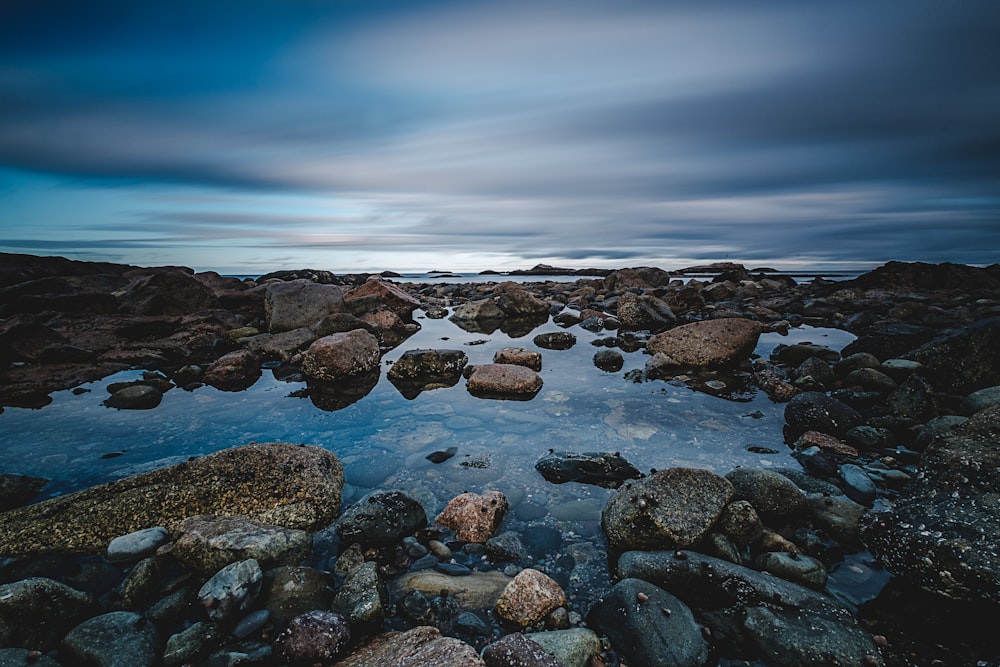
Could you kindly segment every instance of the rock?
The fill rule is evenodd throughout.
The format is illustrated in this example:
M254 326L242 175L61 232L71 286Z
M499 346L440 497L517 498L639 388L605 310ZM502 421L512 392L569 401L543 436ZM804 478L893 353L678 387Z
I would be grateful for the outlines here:
M135 612L119 611L105 614L88 619L69 632L63 640L61 650L66 656L79 663L101 667L153 667L158 661L160 649L159 640L155 626Z
M180 632L169 637L167 641L163 656L163 664L169 667L193 662L208 652L217 647L221 640L222 636L215 624L199 621Z
M870 635L860 627L852 612L831 598L802 586L738 565L693 552L685 552L681 559L673 552L633 552L624 553L618 561L617 574L623 578L639 578L669 591L698 613L713 630L713 636L725 638L728 650L758 652L766 663L782 667L837 664L848 665L882 664L878 648Z
M143 316L166 315L184 315L211 308L215 302L214 294L210 289L185 271L177 270L146 269L146 275L136 275L126 287L117 296L118 312Z
M525 290L519 283L506 282L498 285L494 290L495 295L493 300L506 317L517 318L547 318L549 310L548 304Z
M852 464L844 464L839 467L839 476L843 483L844 492L850 499L863 505L870 506L874 502L876 494L876 488L875 484L862 467Z
M823 590L827 580L827 571L820 561L810 556L796 552L767 552L757 557L755 564L761 569L789 581L817 590Z
M342 312L345 308L343 291L338 286L317 284L306 280L294 280L286 282L275 282L267 285L264 302L265 314L269 332L276 333L312 326L331 313Z
M202 382L224 391L242 391L253 385L261 376L260 360L253 352L244 349L225 354L210 365L203 375Z
M272 649L270 645L265 643L252 641L245 641L229 645L211 654L202 664L206 667L261 667L273 664Z
M809 493L806 498L812 520L820 527L827 531L840 542L846 545L855 545L859 544L860 526L861 520L866 511L865 506L855 502L844 496L829 496L817 493Z
M892 432L886 428L863 425L851 428L845 433L845 437L849 446L861 449L873 450L877 450L891 447L896 444L896 439ZM835 452L838 453L845 453L850 456L858 456L847 452Z
M541 623L550 612L557 608L565 605L567 600L565 593L555 581L540 571L529 568L518 573L503 590L495 604L494 611L501 620L522 628Z
M487 540L485 544L487 558L495 562L518 562L523 558L526 552L520 539L516 533L508 531L497 535Z
M1000 317L993 317L942 332L919 347L901 356L905 359L922 363L920 374L927 379L936 391L964 395L996 384L996 378L1000 376Z
M725 479L707 470L679 468L656 471L646 478L627 483L610 498L602 514L602 527L612 550L622 552L633 549L685 548L696 544L707 534L734 494L733 486Z
M119 389L104 401L104 405L111 408L133 410L151 409L157 407L162 400L163 394L159 389L145 384L136 384Z
M308 530L329 523L339 510L343 475L342 465L333 453L318 447L278 443L252 444L220 451L197 459L55 498L0 514L0 555L36 555L44 553L100 553L114 537L147 527L161 525L171 529L186 517L201 514L223 514L240 515L264 523Z
M593 362L596 367L606 372L616 372L621 370L624 364L624 358L621 353L615 350L601 350L594 354Z
M634 578L626 578L616 584L606 597L593 607L588 617L588 623L610 638L613 647L626 657L630 667L682 667L704 665L708 659L708 647L690 609L680 600L666 591L650 583Z
M39 491L48 483L47 479L14 474L6 474L0 473L0 512L19 507L29 502L36 497Z
M464 608L484 610L492 608L502 592L513 579L496 570L484 572L474 571L469 576L453 577L439 572L428 570L423 570L406 574L392 582L396 597L401 598L411 591L418 591L428 596L437 596L447 591L448 596L455 599Z
M419 502L399 490L371 492L346 509L334 525L336 533L345 544L358 543L364 546L384 547L398 544L405 537L426 526L427 520L425 511Z
M337 664L337 667L371 667L375 665L406 667L415 667L432 664L436 667L484 667L484 663L473 647L457 639L442 636L436 628L425 626L419 626L405 632L379 635L355 650Z
M504 636L499 640L488 645L483 649L482 658L487 667L564 667L561 663L530 638L519 632L515 632Z
M380 378L380 370L376 367L368 371L336 381L325 381L307 377L308 392L309 398L315 407L325 411L335 411L343 409L353 404L368 395L377 384Z
M224 623L235 621L238 616L249 609L259 594L264 574L256 560L249 559L227 565L210 578L197 593L199 603L203 606L211 620Z
M838 377L845 378L849 376L852 372L862 369L878 369L882 366L880 360L873 354L866 352L859 352L844 357L838 361L833 365L833 370Z
M664 354L663 365L686 368L699 368L723 366L745 359L753 351L762 330L758 322L740 318L726 318L696 322L677 327L656 335L648 340L646 347L649 354Z
M660 331L676 323L677 317L666 302L651 295L637 295L629 292L621 295L618 301L616 314L618 319L623 327L629 329L647 329L653 331Z
M405 322L412 322L412 312L420 307L420 302L392 283L374 278L369 278L365 283L351 290L343 296L347 306L355 315L380 310L388 310Z
M198 515L182 520L173 531L174 544L172 554L182 565L206 575L215 572L229 564L242 560L255 559L264 568L280 565L296 565L308 558L312 547L312 539L306 531L264 524L238 516Z
M44 654L37 651L31 651L21 648L0 648L0 667L62 667L58 662Z
M951 431L955 427L965 423L969 417L950 415L945 415L932 419L924 424L913 444L913 449L920 451L925 450L930 443L936 438Z
M765 523L778 526L803 514L806 508L805 497L801 490L790 480L779 473L770 470L739 467L727 474L726 478L733 486L735 499L748 500Z
M794 376L797 381L809 378L815 383L817 383L823 388L831 387L835 379L835 375L832 368L829 363L815 356L811 356L801 363L795 371Z
M535 468L547 481L558 484L572 481L609 488L619 488L626 480L642 478L642 473L622 457L619 453L601 452L589 452L579 453L550 451L536 462Z
M539 375L534 371L523 366L507 364L489 364L474 366L467 382L467 390L475 396L485 398L500 398L526 400L533 398L541 389L543 382Z
M464 493L452 499L436 518L434 522L452 529L459 540L469 542L485 542L494 535L502 522L509 505L503 493L498 491L487 491L482 494Z
M261 629L265 628L271 619L270 612L266 609L259 609L244 616L232 629L231 634L238 639L246 639Z
M868 514L862 522L862 541L890 572L926 590L954 599L987 601L994 605L1000 603L1000 533L996 528L1000 523L1000 478L996 473L1000 466L1000 406L995 406L973 416L966 422L935 438L928 446L920 460L920 472L906 488L890 510Z
M542 367L542 357L541 353L522 348L508 347L497 351L494 356L493 362L496 364L510 364L523 366L537 372L541 371Z
M761 536L763 527L759 516L751 503L746 500L736 500L726 505L719 517L716 528L726 535L739 547L745 547L757 541Z
M802 451L812 447L816 447L822 450L836 454L855 457L858 457L858 451L853 447L833 436L819 431L809 430L800 435L793 445L795 450ZM861 428L872 428L870 427L855 427L847 431L848 437L852 431Z
M113 539L108 546L105 555L110 562L127 562L136 561L152 554L162 545L169 541L169 532L162 525L140 530Z
M805 392L792 398L786 406L784 416L793 439L807 431L817 431L842 438L847 430L862 423L863 418L855 409L836 399L819 392Z
M591 659L600 655L602 648L600 638L591 630L584 628L570 628L572 629L531 633L530 638L566 667L587 667Z
M482 299L484 300L469 301L455 308L449 319L461 327L483 323L495 322L497 326L500 320L504 317L504 313L492 299ZM474 326L472 330L476 331L480 328Z
M55 646L70 628L97 612L98 608L94 599L89 595L51 579L40 577L35 577L0 585L0 646L46 651Z
M914 375L909 378L886 398L886 407L895 415L920 421L926 421L937 416L937 402L934 396L933 388L921 375Z
M417 349L407 351L393 363L387 374L389 381L408 399L414 398L423 391L439 388L451 387L457 384L468 361L467 355L462 350L427 350Z
M387 614L389 595L385 584L379 576L377 563L371 561L367 561L351 570L332 601L330 609L344 616L352 625L380 623Z
M366 373L377 368L381 357L377 338L363 329L357 329L352 331L332 334L314 341L303 356L302 370L312 378L329 382L334 382Z
M351 633L348 623L341 614L320 610L315 610L293 618L286 629L274 641L275 650L282 659L294 664L329 664L343 654L350 641Z
M964 398L960 406L960 412L964 415L971 415L993 406L1000 404L1000 386L994 386L978 390L970 394Z
M267 609L277 625L282 626L294 617L314 609L328 609L330 597L328 589L330 585L329 577L315 568L303 566L282 566L268 572L270 582L263 594L263 606Z
M555 332L543 333L536 335L533 339L533 343L539 347L552 350L564 350L569 349L576 344L576 336L569 332Z
M895 380L878 370L873 368L863 368L853 371L844 378L844 384L849 387L857 387L865 391L871 391L884 394L895 390L898 386Z

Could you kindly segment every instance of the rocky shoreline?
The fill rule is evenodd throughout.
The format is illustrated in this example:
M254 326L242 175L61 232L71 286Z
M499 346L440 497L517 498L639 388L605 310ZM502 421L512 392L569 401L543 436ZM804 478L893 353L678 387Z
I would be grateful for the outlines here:
M575 330L599 335L593 364L609 373L621 371L621 351L645 350L650 358L637 381L670 380L722 395L753 385L785 407L785 441L801 464L800 470L735 469L724 476L688 467L646 474L611 452L559 452L539 462L539 473L554 483L586 483L617 489L602 512L603 547L559 556L504 527L508 503L501 480L492 492L458 495L434 518L404 489L381 489L341 509L343 470L335 455L310 445L248 444L149 473L29 505L45 481L0 474L0 664L204 665L344 664L535 665L865 665L998 664L1000 645L988 627L1000 603L1000 267L890 263L854 280L801 282L736 265L693 268L716 275L702 280L643 266L567 282L404 283L377 275L339 276L320 270L285 271L246 281L178 267L143 268L6 254L0 257L0 406L43 408L50 394L130 368L147 370L142 380L110 386L106 406L119 409L155 409L165 392L208 386L237 392L257 382L263 367L306 380L309 397L321 409L338 410L362 398L378 382L382 356L420 329L415 316L450 319L468 332L528 334L551 318L565 330L532 339L542 351L576 344ZM508 347L489 364L470 366L461 350L408 350L389 368L388 379L406 396L462 382L475 397L529 400L541 389L541 352ZM864 548L895 576L878 596L857 606L826 590L827 572ZM749 358L761 332L784 332L803 324L846 329L858 338L842 351L804 343L779 346L767 360ZM565 594L571 578L602 571L604 596L585 607Z

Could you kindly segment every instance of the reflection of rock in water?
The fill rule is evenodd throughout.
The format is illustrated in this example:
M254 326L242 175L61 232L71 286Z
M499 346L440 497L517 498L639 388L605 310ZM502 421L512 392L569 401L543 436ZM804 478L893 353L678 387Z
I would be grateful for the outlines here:
M380 376L379 369L377 368L370 371L356 375L344 380L336 382L326 382L312 379L308 379L309 398L316 407L325 411L336 411L349 406L369 394L378 382Z
M512 338L519 338L527 335L532 331L540 326L544 325L548 320L548 314L547 312L540 315L520 317L506 318L501 321L499 326L501 331Z
M417 397L421 392L438 388L448 388L457 384L462 375L462 371L468 360L467 355L462 350L442 350L416 349L406 351L392 366L387 375L388 379L406 399L411 400Z

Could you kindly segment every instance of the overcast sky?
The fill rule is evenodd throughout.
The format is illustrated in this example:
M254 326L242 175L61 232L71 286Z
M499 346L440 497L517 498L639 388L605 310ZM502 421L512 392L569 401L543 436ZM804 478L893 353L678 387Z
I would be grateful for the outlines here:
M755 265L864 265L892 259L992 263L1000 260L1000 1L689 2L461 1L424 2L240 1L187 2L11 0L0 5L0 250L149 265L178 264L239 274L306 266L339 270L521 269L542 262L565 266L663 266L729 259Z

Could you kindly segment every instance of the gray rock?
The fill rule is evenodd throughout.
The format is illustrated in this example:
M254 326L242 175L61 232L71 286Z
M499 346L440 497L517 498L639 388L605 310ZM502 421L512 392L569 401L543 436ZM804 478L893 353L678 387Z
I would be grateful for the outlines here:
M271 613L266 609L259 609L248 614L241 619L232 629L230 634L239 639L244 639L250 636L265 626L271 619Z
M377 337L362 329L357 329L352 331L332 334L314 341L303 356L302 369L311 378L328 382L335 382L372 371L377 368L381 357Z
M839 360L833 365L833 369L836 375L842 378L848 377L852 372L863 369L878 369L882 366L880 360L873 354L866 352L859 352L850 355Z
M137 613L122 611L97 616L81 623L68 633L62 642L61 650L78 662L99 667L154 667L160 656L160 643L155 626Z
M908 377L916 372L921 368L921 364L915 361L903 359L894 358L883 361L881 367L882 371L898 382L905 381Z
M343 291L338 286L319 284L303 279L284 282L275 282L268 285L266 290L264 304L269 331L273 333L308 327L320 321L328 314L344 311L345 307Z
M351 632L347 622L341 615L327 611L317 610L295 617L288 626L275 640L275 650L283 659L293 663L311 664L316 663L328 664L343 654L350 640Z
M805 392L792 398L786 406L784 416L793 439L807 431L814 430L840 437L849 429L862 423L863 419L855 409L836 399L818 392Z
M244 641L229 646L212 654L202 663L201 667L263 667L273 664L271 646L262 642Z
M540 646L548 653L554 657L565 667L586 667L593 657L600 655L602 648L600 638L591 630L584 628L572 628L570 629L532 633L529 638Z
M478 397L489 398L501 398L527 400L533 398L540 390L543 384L541 377L534 371L523 366L510 364L486 364L473 367L472 372L467 381L467 388L470 393Z
M47 655L42 654L22 648L0 648L0 667L63 667L56 661Z
M424 570L405 574L392 582L396 598L402 598L412 591L418 591L428 597L439 596L446 590L448 597L453 598L464 608L482 610L492 608L503 591L513 579L497 570L482 572L474 571L469 576L455 577L431 570Z
M516 533L508 531L499 534L486 541L485 546L486 554L489 559L495 562L513 561L514 562L520 561L525 556L525 549L520 539Z
M848 444L859 449L878 449L887 448L893 446L896 441L895 437L889 429L864 425L860 425L847 430L845 434L845 439Z
M211 577L201 588L198 593L198 600L206 610L210 619L219 622L231 622L248 609L256 599L261 589L263 574L257 560L249 559L228 565Z
M336 533L344 543L349 544L356 542L366 546L389 546L397 544L405 537L426 526L427 520L425 511L419 502L400 490L371 492L346 509L334 525Z
M389 595L385 584L379 575L377 563L371 561L367 561L361 565L352 569L333 599L329 609L344 616L352 624L366 624L379 623L386 616L389 603Z
M807 497L807 503L812 521L822 528L828 531L835 539L846 545L855 545L859 543L860 535L860 522L866 511L865 506L855 502L842 495L829 495L821 493L809 493Z
M788 581L809 587L816 590L823 590L827 580L827 572L823 564L818 560L805 554L782 552L767 552L757 557L754 564L763 570Z
M494 301L506 317L516 318L520 317L547 316L549 308L548 304L525 290L520 284L512 282L498 284L494 291L495 295Z
M905 359L922 363L920 374L931 382L936 391L964 395L995 384L1000 372L1000 317L992 317L967 325L944 331L931 340L901 356Z
M778 528L784 523L804 513L806 507L804 494L792 481L779 473L770 470L741 467L729 472L725 477L733 486L735 499L747 500L753 507L764 522Z
M485 321L499 321L504 317L504 313L494 301L490 299L483 299L484 300L469 301L455 308L449 319L460 326L464 323L473 323Z
M759 652L767 663L780 667L882 664L878 648L870 635L860 627L852 612L831 598L802 586L738 565L692 552L683 552L683 558L672 552L633 552L622 554L617 567L618 576L640 578L668 590L694 610L733 645L730 649Z
M163 570L162 561L154 557L147 557L134 565L123 580L118 588L119 595L122 607L126 609L136 609L153 597L162 587Z
M328 608L330 597L328 589L331 583L327 575L314 568L303 566L283 566L269 572L270 583L263 595L263 604L277 623L282 625L294 617L311 610Z
M994 386L978 390L966 396L961 403L960 410L964 415L972 415L992 406L1000 404L1000 386Z
M137 384L119 389L104 401L104 405L111 408L131 410L138 410L151 409L157 407L163 399L163 393L158 389L149 385Z
M504 636L499 640L488 645L483 649L482 657L487 667L563 667L559 661L528 637L518 631Z
M616 585L607 596L592 608L588 617L588 624L607 636L616 650L626 657L631 667L686 667L706 664L708 657L708 647L690 609L680 599L651 583L635 578L626 577Z
M169 534L166 528L161 526L151 527L117 537L110 542L106 551L106 558L112 562L124 562L135 561L150 555L169 540Z
M621 295L618 301L616 313L618 319L623 327L630 329L648 329L652 331L660 331L676 323L677 317L666 302L651 295L638 295L628 292Z
M913 448L919 451L925 450L930 443L937 437L949 432L955 427L967 422L968 418L963 416L949 415L945 415L929 420L920 431L913 443Z
M645 478L626 483L609 500L602 514L602 526L611 548L619 552L635 549L686 547L694 545L708 532L732 497L734 488L727 480L707 470L679 468L658 471Z
M0 585L0 646L46 651L56 645L68 630L98 610L96 603L91 596L51 579L36 577Z
M921 375L913 375L888 396L886 403L887 408L897 416L909 418L920 421L925 421L937 415L938 406L934 394L933 388Z
M858 387L866 391L871 391L881 393L887 393L896 389L898 385L895 380L875 368L862 368L853 371L844 378L844 384L849 387Z
M642 473L617 452L585 452L581 453L567 452L556 452L551 450L535 463L535 468L547 481L558 484L572 481L609 488L619 488L626 480L642 478Z
M753 506L748 500L737 500L727 504L720 516L716 528L732 539L737 546L744 547L750 545L760 538L763 528L760 518Z
M870 506L874 502L877 490L875 484L862 467L853 464L842 464L839 469L839 476L843 483L844 492L850 499L863 505Z
M665 366L702 368L727 365L745 359L754 349L761 333L761 325L757 322L741 318L726 318L695 322L674 328L650 338L645 348L652 354L663 354L665 359L658 365Z
M168 667L192 662L215 648L221 643L222 635L214 624L202 621L193 624L184 630L169 637L163 655L163 664Z
M311 536L305 531L264 524L238 516L199 515L182 520L174 531L173 556L182 564L203 574L208 575L231 563L254 558L264 568L280 565L296 565L308 558L312 544Z

